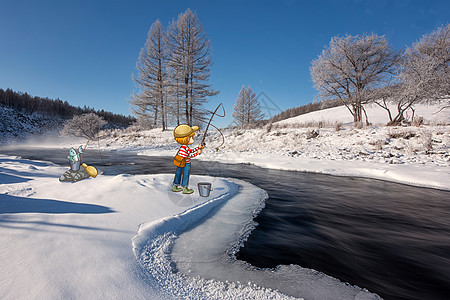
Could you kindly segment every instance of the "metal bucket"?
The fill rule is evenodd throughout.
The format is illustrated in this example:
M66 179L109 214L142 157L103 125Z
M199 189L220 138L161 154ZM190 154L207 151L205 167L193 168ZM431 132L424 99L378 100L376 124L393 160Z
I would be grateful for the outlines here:
M71 170L76 171L78 171L80 169L81 161L70 161L70 164Z
M205 182L199 182L198 184L198 188L200 196L205 197L209 197L210 193L213 189L211 187L211 183Z

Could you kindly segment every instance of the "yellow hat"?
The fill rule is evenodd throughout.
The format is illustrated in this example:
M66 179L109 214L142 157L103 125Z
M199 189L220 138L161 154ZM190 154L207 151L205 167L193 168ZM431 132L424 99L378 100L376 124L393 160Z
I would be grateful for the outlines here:
M186 124L181 124L174 129L174 137L177 138L181 138L186 137L190 135L194 132L198 130L200 128L197 126L192 126L192 127Z

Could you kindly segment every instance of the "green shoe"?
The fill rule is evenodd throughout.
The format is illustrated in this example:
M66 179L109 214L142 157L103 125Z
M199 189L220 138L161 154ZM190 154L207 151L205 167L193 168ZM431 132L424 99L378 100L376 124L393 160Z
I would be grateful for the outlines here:
M182 193L185 194L191 194L195 191L193 189L189 189L188 187L183 187L183 189Z
M172 191L175 192L179 192L183 190L182 188L177 186L177 185L174 184L172 187Z

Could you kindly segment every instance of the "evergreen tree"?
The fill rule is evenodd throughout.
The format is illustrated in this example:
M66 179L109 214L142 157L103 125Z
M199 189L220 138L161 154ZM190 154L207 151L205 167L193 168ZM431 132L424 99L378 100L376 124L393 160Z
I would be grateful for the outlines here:
M260 105L257 99L255 94L250 87L247 88L243 85L236 100L233 111L232 116L235 120L235 123L239 126L244 126L252 124L263 119L264 115L261 110Z

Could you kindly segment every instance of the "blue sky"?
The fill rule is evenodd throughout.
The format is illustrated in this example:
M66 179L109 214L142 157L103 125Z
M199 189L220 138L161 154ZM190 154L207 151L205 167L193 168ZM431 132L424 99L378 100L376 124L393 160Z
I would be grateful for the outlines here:
M211 81L214 88L222 91L219 95L211 98L208 107L212 108L223 102L227 112L227 118L218 122L218 126L226 126L232 121L231 114L238 92L243 84L251 86L256 94L264 92L267 105L272 109L270 113L275 114L276 110L299 106L313 101L316 95L309 73L310 62L318 56L334 35L374 33L386 36L395 49L404 49L422 36L449 22L450 1L376 0L371 1L357 0L332 1L328 0L306 1L287 0L277 1L241 1L235 0L171 1L97 0L33 1L0 0L0 88L9 88L36 96L63 99L76 106L88 106L127 115L131 114L127 100L135 87L131 74L136 74L136 63L139 53L145 42L149 28L155 20L159 19L165 27L174 19L188 8L196 12L212 43L214 64L211 69Z

